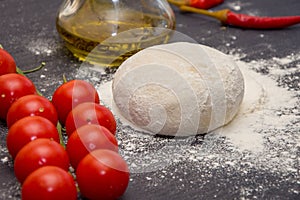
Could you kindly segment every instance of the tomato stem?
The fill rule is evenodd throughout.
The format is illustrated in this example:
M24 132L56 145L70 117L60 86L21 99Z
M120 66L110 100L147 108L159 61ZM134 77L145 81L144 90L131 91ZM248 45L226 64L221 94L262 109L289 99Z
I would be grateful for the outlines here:
M26 74L38 71L43 68L46 64L45 62L42 62L38 67L31 69L23 71L24 74Z
M39 70L43 68L46 64L45 62L42 62L38 67L31 69L23 71L24 70L21 70L18 66L17 69L17 73L24 75L27 74L38 71Z
M63 76L63 83L66 83L67 81L67 79L64 73Z
M17 73L22 75L25 76L27 75L19 68L17 66L16 69ZM36 88L36 91L39 96L43 96L41 92Z
M22 70L18 67L16 67L16 70L18 74L25 75Z
M59 134L60 143L65 149L66 146L63 139L62 131L62 127L60 123L58 121L57 125L57 129Z

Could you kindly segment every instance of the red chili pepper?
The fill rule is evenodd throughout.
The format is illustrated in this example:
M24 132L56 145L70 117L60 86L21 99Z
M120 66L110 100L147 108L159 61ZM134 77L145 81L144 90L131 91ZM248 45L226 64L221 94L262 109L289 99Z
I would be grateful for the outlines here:
M172 4L177 6L181 6L185 5L197 8L204 9L208 9L218 5L224 2L224 0L168 0L168 2Z
M188 1L187 5L190 5L188 6L204 9L208 9L216 6L224 2L224 0L186 0Z
M230 25L244 28L261 29L274 29L283 28L294 25L300 23L300 16L292 16L272 17L259 17L242 14L235 13L231 11L227 11L227 18L224 23Z
M180 10L184 11L193 12L209 16L215 18L219 20L224 24L238 27L242 28L261 29L276 29L285 28L290 26L295 25L300 23L300 16L292 16L270 17L261 17L242 14L235 13L227 9L211 12L213 11L209 11L188 6L180 6Z

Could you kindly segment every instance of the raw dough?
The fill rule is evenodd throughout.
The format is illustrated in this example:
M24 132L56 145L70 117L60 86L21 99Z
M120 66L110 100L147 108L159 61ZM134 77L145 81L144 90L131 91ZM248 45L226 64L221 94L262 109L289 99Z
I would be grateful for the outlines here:
M236 63L228 56L217 50L203 45L183 42L174 43L154 46L143 50L130 57L119 68L115 74L112 87L114 102L120 112L124 117L135 125L152 134L157 134L175 136L186 136L206 133L216 129L230 122L237 113L243 98L244 92L244 79Z

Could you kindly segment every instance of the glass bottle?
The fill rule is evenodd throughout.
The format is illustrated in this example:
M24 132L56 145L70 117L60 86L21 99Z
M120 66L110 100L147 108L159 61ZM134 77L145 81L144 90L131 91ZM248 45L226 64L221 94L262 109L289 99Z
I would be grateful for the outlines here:
M166 0L65 0L59 9L56 20L57 31L63 40L67 48L77 57L81 60L86 60L90 62L105 66L109 66L113 67L118 66L127 58L140 50L150 46L167 42L175 28L175 19L173 11Z

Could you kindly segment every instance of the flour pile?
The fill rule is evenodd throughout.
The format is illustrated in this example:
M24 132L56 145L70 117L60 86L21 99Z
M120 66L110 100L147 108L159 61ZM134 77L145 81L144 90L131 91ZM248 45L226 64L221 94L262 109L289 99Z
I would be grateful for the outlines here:
M106 82L99 85L98 90L104 104L112 109L114 113L119 120L119 128L117 136L119 137L121 153L128 162L132 171L137 173L160 170L169 165L180 162L187 162L192 163L195 168L205 165L214 168L229 166L238 168L245 165L261 170L273 171L283 173L297 173L299 166L296 158L298 157L300 140L299 133L299 110L296 106L299 102L299 93L296 91L290 91L286 88L280 87L274 78L279 75L283 75L287 72L283 69L277 69L268 75L262 75L254 70L271 61L264 60L248 63L241 61L235 57L245 79L245 96L239 113L236 117L230 124L207 135L177 139L161 137L154 137L140 132L140 130L130 127L130 124L120 117L117 111L112 104L111 81ZM286 63L291 57L276 59ZM300 192L296 188L294 192Z

